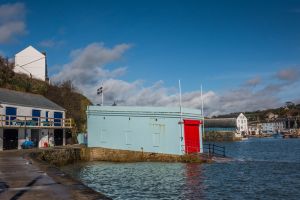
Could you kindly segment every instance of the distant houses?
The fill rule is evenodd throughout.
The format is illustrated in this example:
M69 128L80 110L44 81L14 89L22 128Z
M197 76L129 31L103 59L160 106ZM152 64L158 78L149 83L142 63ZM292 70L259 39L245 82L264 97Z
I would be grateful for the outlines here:
M29 93L21 92L0 88L0 150L20 149L22 144L27 140L33 141L36 148L37 147L59 146L66 144L65 130L72 127L71 119L65 119L65 109L56 104L43 96Z
M248 121L244 114L242 113L241 113L234 118L217 118L205 119L205 126L204 124L205 129L205 133L214 132L230 132L235 133L236 138L237 137L241 137L247 135L248 135Z
M261 132L264 133L278 133L282 132L285 128L285 119L273 119L275 120L265 121L261 122Z
M44 81L48 81L47 62L46 57L46 53L42 53L38 51L38 50L31 46L28 46L28 47L24 49L15 55L15 65L14 70L16 73L25 74L32 78L38 79Z

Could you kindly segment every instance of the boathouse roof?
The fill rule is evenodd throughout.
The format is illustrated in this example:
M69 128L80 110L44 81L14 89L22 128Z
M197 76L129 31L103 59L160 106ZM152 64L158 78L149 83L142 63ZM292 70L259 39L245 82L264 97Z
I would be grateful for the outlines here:
M65 110L65 109L53 102L41 95L16 91L2 88L0 88L0 103L5 104L7 104L19 106L33 107L38 108L42 108L56 110Z
M214 119L205 119L204 127L207 128L233 128L237 126L236 123L236 119L234 118L216 118Z

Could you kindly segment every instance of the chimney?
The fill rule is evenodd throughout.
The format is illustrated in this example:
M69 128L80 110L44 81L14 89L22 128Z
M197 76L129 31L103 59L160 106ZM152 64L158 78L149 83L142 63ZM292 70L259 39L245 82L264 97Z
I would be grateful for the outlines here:
M47 61L47 57L46 52L42 52L42 53L45 57L45 81L49 83L48 70Z

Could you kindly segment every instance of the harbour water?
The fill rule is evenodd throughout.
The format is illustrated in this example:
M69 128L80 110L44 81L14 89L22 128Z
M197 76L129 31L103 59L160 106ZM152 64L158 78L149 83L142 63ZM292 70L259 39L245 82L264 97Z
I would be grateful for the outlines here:
M300 139L262 138L254 138L247 140L238 142L218 143L225 146L227 155L232 157L234 161L209 164L162 163L118 163L96 162L83 163L66 166L62 169L88 186L114 199L224 199L300 199Z

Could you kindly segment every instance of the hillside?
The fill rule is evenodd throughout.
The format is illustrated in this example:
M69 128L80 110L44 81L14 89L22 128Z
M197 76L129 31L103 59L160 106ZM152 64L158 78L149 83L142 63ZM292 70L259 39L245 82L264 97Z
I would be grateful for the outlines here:
M0 87L2 88L38 94L42 95L51 100L62 107L66 109L66 117L74 119L75 125L74 131L79 132L86 131L86 109L87 105L91 105L91 101L84 96L85 95L80 94L72 84L71 81L66 81L62 83L53 85L47 83L39 80L33 79L25 75L13 73L14 64L7 61L7 60L0 56Z
M244 112L245 116L247 117L249 121L260 121L266 118L266 115L271 112L272 113L277 114L279 118L291 117L300 116L300 104L297 104L297 105L291 102L286 102L286 105L283 106L279 108L270 109L253 111L254 112ZM215 116L213 117L216 118L216 117L219 118L235 117L241 112L236 112L238 113L232 113L223 115Z

